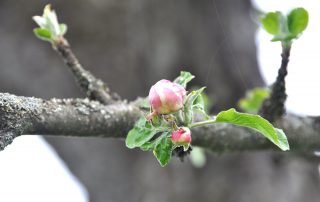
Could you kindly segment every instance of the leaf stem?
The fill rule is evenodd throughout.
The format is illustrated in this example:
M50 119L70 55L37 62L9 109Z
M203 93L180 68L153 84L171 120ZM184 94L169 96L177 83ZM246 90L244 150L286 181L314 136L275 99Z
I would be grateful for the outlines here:
M212 120L207 120L199 122L196 122L189 125L190 128L198 127L207 125L215 123L217 121L214 119L210 119Z

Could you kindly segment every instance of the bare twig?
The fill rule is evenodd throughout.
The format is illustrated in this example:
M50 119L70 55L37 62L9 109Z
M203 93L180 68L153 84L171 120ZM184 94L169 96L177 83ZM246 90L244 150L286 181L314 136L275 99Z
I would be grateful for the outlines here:
M17 96L5 93L0 93L0 149L4 149L16 136L27 134L35 134L61 136L103 137L124 138L135 122L143 113L138 106L139 100L130 103L120 102L109 105L103 105L98 102L85 99L61 99L44 100L36 98L24 97ZM227 124L215 124L209 127L200 127L192 130L193 144L217 152L255 150L277 148L260 134L252 130ZM320 147L320 127L317 118L300 117L292 115L287 115L277 121L276 126L283 128L286 133L291 146L291 150L298 151L312 151Z
M287 68L289 60L291 47L291 45L292 44L283 42L282 45L282 55L281 53L282 60L281 65L279 69L277 78L274 84L273 83L271 94L269 99L265 100L260 111L260 113L263 117L272 122L273 122L280 117L285 114L285 102L287 97L285 85L285 78L287 74Z
M77 82L81 88L87 95L89 99L96 100L104 104L109 104L114 102L114 98L117 98L117 94L111 95L109 90L104 82L99 79L95 77L88 71L84 69L72 51L68 42L65 38L61 37L59 41L58 42L53 44L54 49L58 51L63 58L67 66L69 67L73 74Z

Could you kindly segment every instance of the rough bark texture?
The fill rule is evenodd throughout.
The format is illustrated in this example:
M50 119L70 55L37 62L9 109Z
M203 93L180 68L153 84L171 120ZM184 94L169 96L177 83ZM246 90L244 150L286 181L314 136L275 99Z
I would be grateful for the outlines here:
M162 78L174 79L182 69L192 72L197 78L190 85L206 86L216 112L235 106L237 101L250 88L263 85L256 62L254 38L255 26L250 13L250 2L242 0L238 1L230 0L133 0L129 1L109 0L71 0L67 1L58 0L50 2L57 11L61 22L67 23L69 30L66 36L72 45L73 50L83 65L95 75L108 83L108 87L125 99L134 100L138 96L146 96L149 87ZM138 150L128 150L123 142L112 138L65 138L52 136L46 138L53 146L72 171L88 189L91 202L119 201L148 202L160 201L165 202L221 201L228 202L282 202L286 201L295 202L307 201L318 202L320 197L319 186L318 159L286 153L276 154L272 152L246 152L221 155L207 155L207 165L200 169L194 168L187 159L184 164L174 158L167 167L161 168L151 153ZM54 97L82 97L72 75L63 66L61 60L48 44L38 40L31 31L35 26L31 19L33 15L40 14L46 1L28 0L28 7L25 0L0 0L0 7L0 70L0 92L9 92L17 95L32 96L48 99ZM13 143L12 148L18 150Z
M35 134L61 136L100 137L107 137L124 138L138 118L144 115L143 111L139 110L139 99L135 102L129 103L123 102L110 105L103 105L98 102L85 99L53 99L48 101L36 98L20 97L8 94L0 94L0 121L1 119L0 131L3 131L0 136L2 148L10 143L15 136L26 134ZM259 134L251 130L226 124L216 124L212 126L202 127L193 130L193 144L210 150L216 152L229 152L253 150L262 150L275 147ZM280 119L278 127L282 128L287 134L291 147L291 151L313 151L320 147L320 128L318 122L318 118L303 118L292 115L289 115Z
M55 50L57 50L64 60L66 64L69 68L73 74L80 88L86 93L87 97L93 100L96 100L104 104L109 104L113 102L114 102L113 98L110 94L110 90L109 90L104 82L94 76L88 71L84 69L72 51L68 42L65 38L61 37L61 38L58 43L57 43L53 45Z
M282 51L281 56L282 60L281 61L281 65L278 71L278 75L276 79L276 80L272 86L272 89L271 94L269 99L265 100L260 111L260 113L263 117L272 122L284 115L286 110L285 109L285 103L287 96L286 92L285 79L288 73L287 66L288 66L291 48L291 44L286 45L285 43L282 43Z

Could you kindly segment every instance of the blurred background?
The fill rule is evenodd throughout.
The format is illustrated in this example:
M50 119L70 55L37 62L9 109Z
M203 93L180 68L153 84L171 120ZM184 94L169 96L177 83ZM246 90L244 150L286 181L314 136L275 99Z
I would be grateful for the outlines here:
M316 39L319 34L320 3L310 0L281 1L277 0L259 1L204 0L200 1L188 0L136 0L124 1L111 0L27 1L21 0L0 0L0 91L19 95L52 98L84 97L75 83L71 73L65 68L61 58L52 50L49 44L39 40L33 34L32 29L36 27L30 18L34 15L41 15L44 5L50 3L57 12L60 21L68 24L67 37L79 59L86 68L108 83L110 88L128 100L133 100L138 96L146 96L151 85L162 78L174 79L182 69L193 73L196 77L191 86L207 86L207 92L213 104L212 113L235 106L247 90L254 87L270 85L275 79L280 62L281 44L270 42L271 37L259 29L257 11L269 11L280 10L286 12L293 7L302 6L309 10L310 22L306 32L293 46L292 55L289 65L288 88L288 107L290 111L301 114L319 115L320 111L314 108L320 100L313 92L319 84L316 68L320 63L316 60L320 42ZM0 194L3 201L82 201L103 202L107 201L166 202L220 201L229 202L299 202L303 201L314 202L319 201L320 193L318 158L310 154L274 153L266 151L223 154L207 154L207 163L201 168L194 167L187 158L183 164L177 159L173 159L167 167L161 168L151 153L134 150L128 150L122 140L91 138L60 138L48 137L44 140L36 136L24 136L18 138L0 154L1 172Z

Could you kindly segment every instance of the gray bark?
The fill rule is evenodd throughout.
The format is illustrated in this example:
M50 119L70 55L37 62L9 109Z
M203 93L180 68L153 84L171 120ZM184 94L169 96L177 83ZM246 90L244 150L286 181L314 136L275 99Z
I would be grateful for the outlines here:
M58 0L51 3L58 13L60 21L68 24L69 30L66 36L70 41L74 51L85 67L107 83L110 88L126 99L133 100L138 96L146 96L148 88L161 78L174 79L182 69L190 71L197 76L191 86L207 86L207 91L212 99L214 112L236 106L236 102L244 95L246 90L256 86L264 86L260 76L255 55L254 33L256 28L250 14L250 1L206 0L201 1L189 0L133 0L129 1L107 0L76 0L64 1ZM232 153L223 155L207 155L207 165L200 169L194 168L187 159L183 164L174 158L167 167L161 168L151 153L138 150L128 150L123 142L112 138L65 138L54 136L45 136L72 171L88 189L91 202L119 201L148 202L159 201L194 202L192 201L258 202L299 202L303 201L318 202L320 197L319 188L318 159L295 155L291 152L277 154L265 151ZM44 5L44 1L28 0L28 7L25 0L0 0L0 7L0 66L1 70L0 79L1 92L9 92L16 95L33 96L48 99L54 97L82 97L72 75L61 65L61 60L46 43L38 40L31 32L35 26L30 17L41 13ZM216 9L220 15L218 19Z
M5 93L0 95L0 131L2 131L0 137L2 149L12 141L16 136L26 134L35 134L61 136L100 137L104 137L125 138L128 132L139 117L143 116L146 112L139 110L139 99L131 104L124 101L115 104L103 105L98 102L85 99L58 99L46 100L35 98L21 97ZM192 134L193 138L193 144L217 152L221 153L226 151L230 152L252 150L261 150L275 147L255 131L234 126L227 124L216 124L211 126L201 127L194 129ZM317 118L300 117L292 115L287 115L278 121L278 126L286 132L292 151L313 151L320 147L320 126Z

